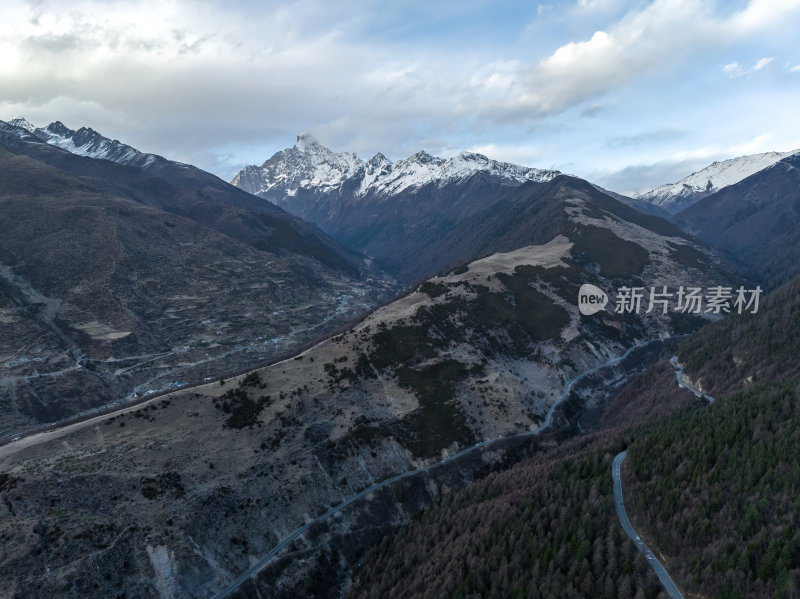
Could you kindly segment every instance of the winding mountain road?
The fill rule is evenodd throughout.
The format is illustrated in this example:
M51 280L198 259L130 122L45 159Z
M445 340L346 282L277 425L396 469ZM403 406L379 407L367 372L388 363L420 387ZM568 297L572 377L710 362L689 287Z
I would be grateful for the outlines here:
M622 463L627 455L627 449L615 456L612 467L613 489L615 506L618 517L625 533L632 539L639 551L643 552L671 599L683 599L683 595L669 575L664 567L636 532L628 518L624 507L620 473Z
M624 507L621 480L621 465L627 455L627 449L615 456L612 467L613 488L616 512L624 531L634 542L639 550L645 554L651 566L661 581L670 597L675 598L684 598L677 586L666 571L664 567L635 531L628 518ZM711 405L715 401L713 397L700 391L686 383L683 378L683 367L678 364L677 356L673 355L669 362L675 369L676 379L679 386L690 391L699 398L705 398Z
M372 485L345 499L337 505L302 525L284 538L257 562L221 590L214 595L212 599L222 599L231 595L248 579L256 574L268 564L280 551L307 531L310 527L327 519L369 494L403 479L424 473L458 459L466 454L494 444L501 441L534 436L539 434L551 425L555 410L566 399L576 383L602 369L617 365L634 351L661 340L657 338L642 341L630 347L621 355L591 368L578 374L566 382L562 393L549 408L542 423L537 429L501 438L482 441L464 449L444 459L424 467L404 472ZM0 447L0 458L32 446L61 437L80 429L97 424L113 417L142 408L152 402L162 400L172 394L167 394L148 398L143 401L73 423L16 439ZM293 359L291 357L272 364L274 366ZM322 345L330 340L326 339L314 346ZM303 353L309 352L314 347L306 349ZM188 387L179 391L186 392ZM212 384L207 383L198 387Z
M550 426L556 408L565 400L576 383L601 369L617 365L635 350L661 340L659 339L649 339L634 345L621 355L578 374L566 383L562 394L550 407L540 427L534 430L496 439L482 441L464 449L442 460L421 468L402 473L375 484L349 497L320 515L310 520L283 539L265 555L223 589L213 595L212 599L224 599L236 591L243 583L261 570L284 548L307 531L313 525L323 521L369 494L403 479L423 473L453 461L466 454L491 445L499 441L533 436L537 435Z

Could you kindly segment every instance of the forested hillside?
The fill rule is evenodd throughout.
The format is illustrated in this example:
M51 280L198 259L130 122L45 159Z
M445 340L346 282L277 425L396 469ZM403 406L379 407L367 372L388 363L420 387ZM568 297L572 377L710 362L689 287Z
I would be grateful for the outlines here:
M578 451L587 443L568 443L564 453L550 451L505 472L489 476L459 492L445 496L440 505L423 513L417 520L372 550L356 576L351 598L417 597L470 598L604 597L610 599L630 597L657 598L663 589L647 561L624 534L614 511L611 466L612 458L622 445L605 440Z
M800 280L795 279L769 295L755 315L732 315L696 333L678 348L678 360L685 365L690 379L717 399L711 407L703 403L642 435L631 447L630 508L632 520L654 538L654 544L675 564L671 575L696 591L715 597L793 597L800 589L800 372L797 363L800 327Z
M711 406L700 404L636 440L629 451L633 476L626 478L628 511L638 531L651 537L655 546L669 559L671 576L694 591L710 597L795 597L800 587L800 378L768 383L721 399Z
M679 361L686 366L688 376L710 394L715 396L742 389L764 382L800 376L800 364L797 360L800 352L800 278L795 278L762 299L757 314L733 314L722 320L706 327L685 341L678 350Z
M680 342L676 353L690 380L715 396L713 406L676 386L674 370L663 360L627 384L600 417L585 418L584 425L604 429L598 442L592 435L573 440L568 447L586 446L568 458L546 454L459 491L372 551L355 580L353 597L511 597L654 596L663 590L645 561L622 531L613 509L610 469L612 456L629 442L629 458L623 466L625 503L635 528L663 562L684 593L713 597L795 597L800 589L800 376L796 362L800 324L800 281L794 280L767 297L755 315L731 315Z

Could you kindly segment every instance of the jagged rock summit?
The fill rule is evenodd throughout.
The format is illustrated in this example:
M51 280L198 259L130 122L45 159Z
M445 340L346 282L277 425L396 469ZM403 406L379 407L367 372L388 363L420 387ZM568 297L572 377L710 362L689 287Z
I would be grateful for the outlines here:
M487 208L515 188L525 183L545 183L560 175L558 171L533 168L492 160L479 153L462 152L450 158L436 157L423 150L395 163L379 152L366 162L350 152L337 153L321 145L310 133L301 133L293 147L278 152L261 165L246 166L233 180L233 185L267 200L293 214L313 223L338 240L377 259L391 272L407 283L434 273L431 269L448 266L452 256L445 256L435 265L426 261L427 267L422 267L421 260L436 241L451 232L455 226Z
M393 162L380 152L368 161L361 160L356 154L347 152L336 153L321 144L308 132L298 134L295 146L278 152L259 166L255 165L247 166L233 179L232 183L248 192L263 196L280 194L293 198L301 189L328 192L346 190L358 196L378 195L385 196L395 194L410 188L419 187L432 183L441 186L468 178L477 173L484 173L520 183L529 180L543 182L558 176L558 171L533 168L492 160L481 154L469 152L462 152L449 159L434 156L422 150L405 159Z

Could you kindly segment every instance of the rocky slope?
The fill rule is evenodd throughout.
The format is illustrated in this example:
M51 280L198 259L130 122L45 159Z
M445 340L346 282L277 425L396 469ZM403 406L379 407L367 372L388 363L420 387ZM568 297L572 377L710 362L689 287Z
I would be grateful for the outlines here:
M453 225L450 231L430 241L424 249L410 255L409 263L399 271L401 277L411 277L415 268L435 272L459 261L472 260L497 252L504 252L528 244L539 244L575 225L570 223L562 203L576 193L613 219L631 223L664 236L680 238L688 243L688 237L681 230L660 218L642 213L606 194L588 182L574 177L560 175L547 183L527 182L509 191L491 205ZM598 249L603 244L598 240Z
M184 186L121 164L78 156L45 143L22 128L0 122L0 202L4 216L0 225L0 397L3 420L0 437L9 438L28 426L68 417L84 410L170 388L253 365L322 334L367 309L389 290L366 258L345 249L313 227L207 174L189 177Z
M178 392L122 415L0 448L0 468L3 484L0 516L2 593L12 597L35 593L45 596L105 596L119 594L171 597L206 597L226 584L297 526L378 480L436 460L482 440L538 428L570 377L619 354L639 340L670 334L687 323L684 314L616 314L612 307L591 316L581 316L576 305L579 285L592 281L613 299L619 285L677 285L725 283L714 257L659 219L628 221L629 208L566 176L550 181L547 194L529 188L528 206L508 226L545 231L537 243L494 253L420 285L410 294L377 310L348 331L284 362L224 381ZM435 484L391 489L363 508L334 517L337 527L368 532L407 520L416 508L439 494ZM291 547L284 584L302 584L306 565L317 559L313 533ZM453 467L462 483L482 467L484 457ZM401 489L414 489L413 499L404 500ZM523 209L526 200L518 195L515 204Z
M589 432L554 448L540 447L535 457L443 497L408 524L375 544L356 568L349 597L486 595L497 592L502 596L620 596L664 594L644 559L613 517L610 470L612 456L625 448L630 455L623 467L625 503L638 532L665 565L685 596L736 596L741 588L747 597L790 596L800 580L800 571L794 566L800 547L796 482L800 475L797 397L798 381L798 277L763 299L756 315L730 315L677 343L677 356L692 384L717 398L713 406L678 386L667 356L622 388L595 427L582 420ZM538 469L554 463L558 469L554 476ZM649 582L652 586L642 592L637 588Z

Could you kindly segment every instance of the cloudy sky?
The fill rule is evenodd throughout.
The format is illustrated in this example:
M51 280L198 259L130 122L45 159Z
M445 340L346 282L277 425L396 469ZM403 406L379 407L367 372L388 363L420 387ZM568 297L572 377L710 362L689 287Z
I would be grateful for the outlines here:
M573 173L621 192L674 181L715 160L751 153L800 148L800 41L800 0L708 0L497 2L476 0L335 2L158 0L154 1L4 0L0 33L0 120L23 115L38 126L58 119L73 128L88 126L141 149L202 167L229 181L244 164L261 163L274 152L292 145L298 131L309 131L331 149L353 151L367 159L379 151L396 160L421 149L446 157L462 150L479 151L493 158Z

